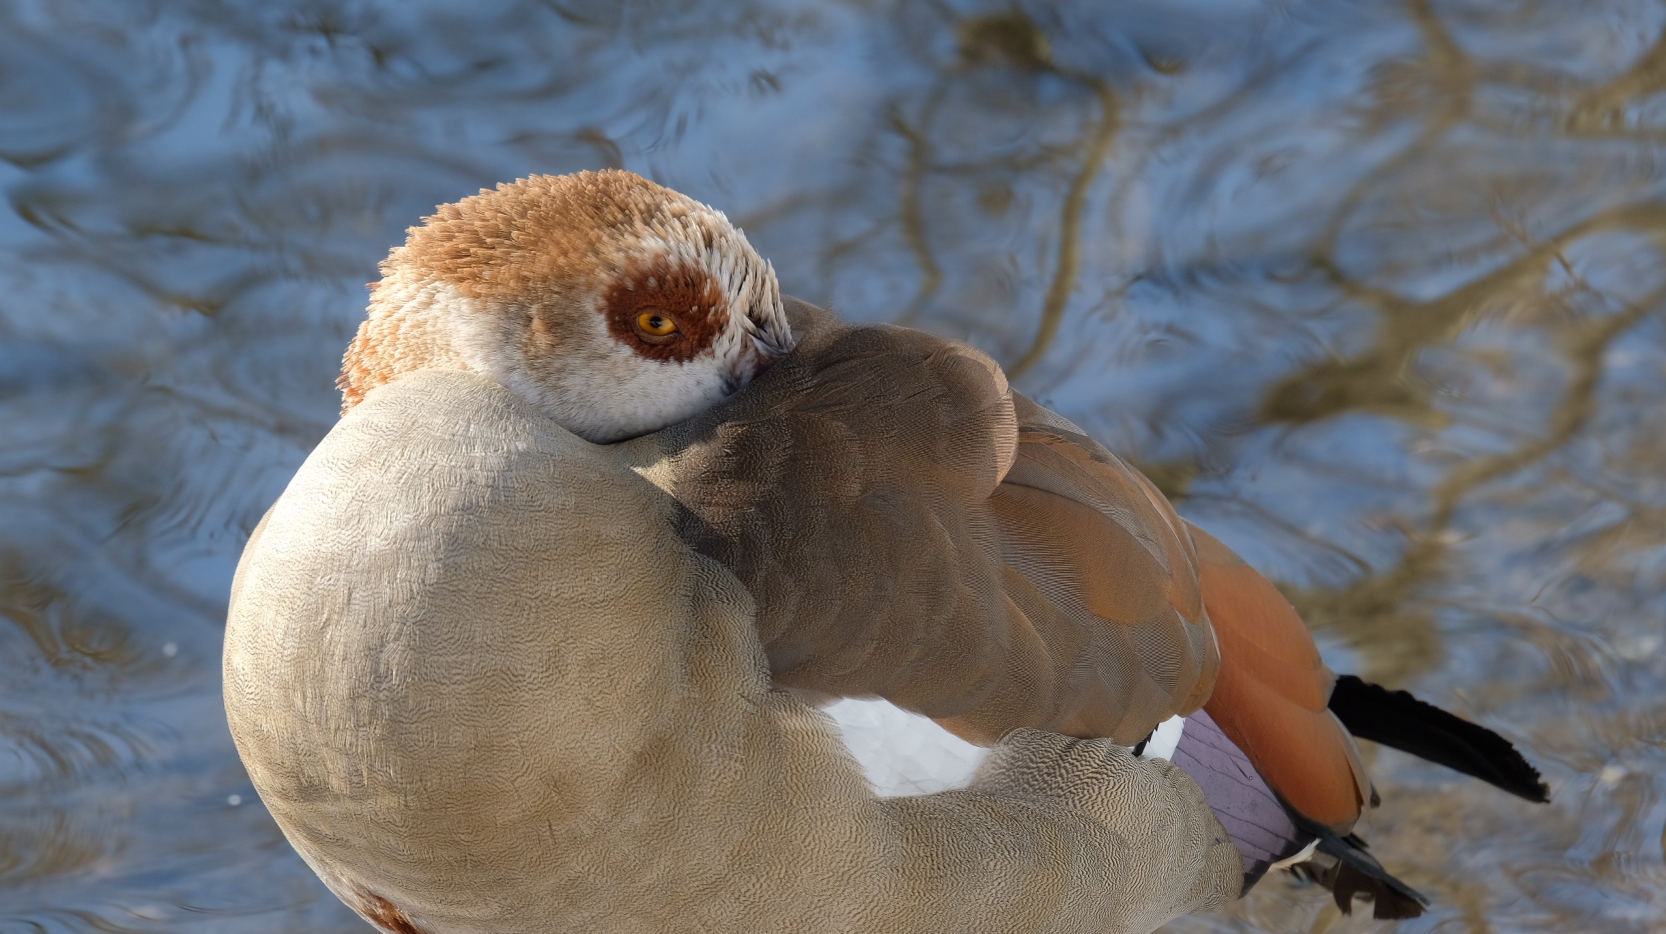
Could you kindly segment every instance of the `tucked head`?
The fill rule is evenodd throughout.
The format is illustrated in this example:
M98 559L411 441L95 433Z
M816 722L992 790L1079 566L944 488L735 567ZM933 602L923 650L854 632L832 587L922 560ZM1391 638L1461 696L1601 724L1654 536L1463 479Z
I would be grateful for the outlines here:
M383 279L373 286L368 316L345 354L340 380L344 413L373 388L411 370L430 368L468 369L494 379L580 436L600 444L651 432L701 412L741 387L793 346L773 271L720 212L628 172L613 170L562 176L533 176L440 208L381 264Z

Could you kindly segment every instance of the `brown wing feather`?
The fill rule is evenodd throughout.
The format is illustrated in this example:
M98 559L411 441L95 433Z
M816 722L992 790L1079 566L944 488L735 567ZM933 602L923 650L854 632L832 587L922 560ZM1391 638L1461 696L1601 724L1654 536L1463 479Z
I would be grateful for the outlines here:
M1017 433L1009 391L998 366L972 349L910 330L878 327L846 328L811 307L789 302L800 347L742 392L702 415L661 432L656 440L664 460L649 472L685 507L677 528L684 540L732 569L758 601L758 629L775 681L783 686L829 696L879 696L929 716L953 717L990 704L1022 722L1050 722L1051 693L1039 672L1056 669L1043 640L1031 639L1000 584L1003 570L990 552L998 534L984 504L1011 463Z
M1190 540L1169 505L1142 476L1059 416L1015 394L1020 439L1013 465L991 499L1000 529L1003 561L1041 591L1051 605L1091 641L1080 662L1085 678L1057 730L1081 736L1108 736L1126 744L1139 741L1161 720L1197 709L1209 694L1220 658L1204 612Z
M684 505L677 529L685 541L734 570L758 601L760 635L776 683L823 696L877 696L933 717L964 738L987 744L1022 726L1136 742L1170 713L1190 711L1206 698L1218 658L1205 618L1189 541L1169 506L1132 470L1055 415L1010 392L998 366L974 349L903 328L844 327L809 305L789 304L802 343L795 352L722 406L658 434L661 462L646 470Z
M1213 538L1182 521L1152 484L1066 420L1010 391L997 365L969 347L901 328L847 328L811 306L790 302L800 348L734 399L657 436L661 462L647 470L685 506L677 527L684 540L733 569L757 599L760 636L776 683L821 696L878 696L931 717L964 738L987 744L1022 726L1134 743L1164 718L1203 706L1276 790L1304 815L1344 831L1370 795L1352 740L1325 707L1333 677L1298 617L1271 585Z
M1200 563L1203 597L1220 645L1222 661L1213 692L1205 707L1211 717L1245 753L1268 785L1301 814L1346 834L1371 796L1370 786L1353 739L1326 707L1336 675L1325 665L1307 628L1276 588L1223 544L1195 526L1189 527Z

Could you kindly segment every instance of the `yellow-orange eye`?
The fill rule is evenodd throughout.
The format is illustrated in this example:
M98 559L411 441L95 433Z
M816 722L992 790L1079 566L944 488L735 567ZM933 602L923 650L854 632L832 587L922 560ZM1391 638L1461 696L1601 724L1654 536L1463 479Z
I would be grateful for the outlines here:
M679 327L675 320L665 315L650 312L641 314L636 319L636 327L642 336L652 339L662 339L671 337L679 331Z

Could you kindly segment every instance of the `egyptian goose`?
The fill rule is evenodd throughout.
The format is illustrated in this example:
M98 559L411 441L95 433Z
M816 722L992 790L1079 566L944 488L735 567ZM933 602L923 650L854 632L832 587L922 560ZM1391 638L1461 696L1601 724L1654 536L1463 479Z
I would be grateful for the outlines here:
M820 309L780 296L773 272L720 213L627 172L529 178L441 208L391 253L342 370L343 416L250 540L234 588L225 659L227 716L254 783L294 846L345 901L386 931L435 933L573 929L1141 930L1244 891L1270 868L1304 857L1344 910L1363 892L1380 918L1417 915L1424 902L1365 853L1351 827L1375 797L1349 732L1400 747L1541 801L1539 776L1496 734L1399 694L1331 673L1289 603L1229 549L1180 517L1151 483L1069 422L1011 390L996 363L972 348L906 328L845 326ZM811 704L880 697L993 752L967 790L914 798L876 799ZM1171 764L1122 750L1162 742Z

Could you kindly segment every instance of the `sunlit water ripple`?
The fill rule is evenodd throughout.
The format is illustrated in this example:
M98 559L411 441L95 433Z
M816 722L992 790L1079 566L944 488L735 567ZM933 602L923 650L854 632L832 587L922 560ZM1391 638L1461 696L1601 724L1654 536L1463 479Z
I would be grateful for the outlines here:
M219 651L229 575L249 530L335 416L334 372L380 258L431 207L513 177L621 164L725 209L776 267L787 290L859 320L901 320L980 345L1018 372L1017 382L1141 464L1199 521L1287 587L1335 666L1408 688L1501 730L1543 766L1556 803L1535 808L1388 750L1367 749L1386 804L1363 827L1378 856L1436 902L1401 931L1658 931L1666 928L1662 785L1666 764L1666 185L1666 5L1640 2L1153 0L1107 3L417 2L0 0L0 453L0 932L361 932L281 839L236 761L219 704ZM1324 894L1276 877L1225 913L1178 920L1170 931L1322 931L1335 919Z

